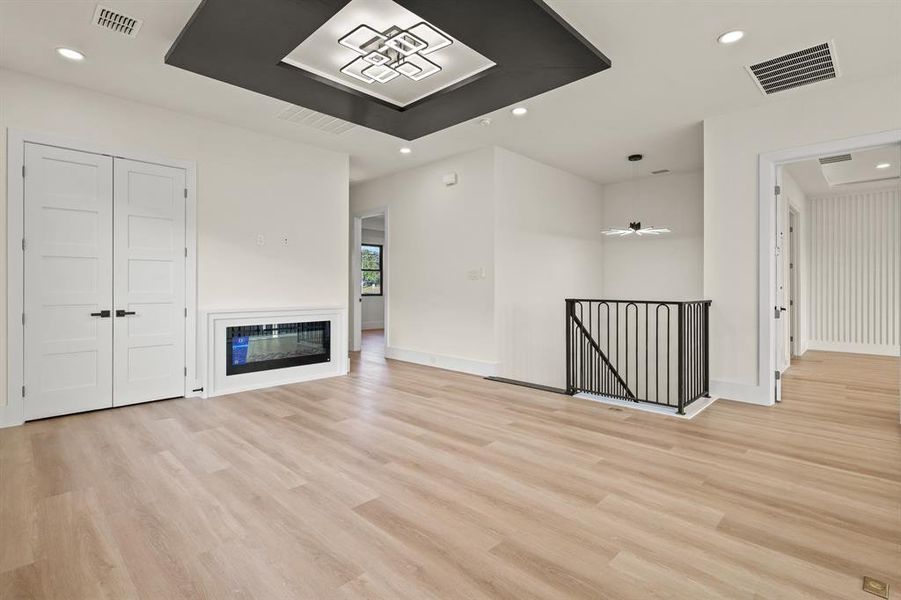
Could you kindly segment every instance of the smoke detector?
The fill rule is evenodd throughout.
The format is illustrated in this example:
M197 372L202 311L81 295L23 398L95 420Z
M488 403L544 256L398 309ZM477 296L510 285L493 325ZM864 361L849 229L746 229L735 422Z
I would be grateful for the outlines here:
M763 94L768 95L827 80L837 78L840 74L833 41L829 41L745 67Z
M103 28L132 38L136 37L144 21L108 8L101 5L97 5L94 13L92 23Z

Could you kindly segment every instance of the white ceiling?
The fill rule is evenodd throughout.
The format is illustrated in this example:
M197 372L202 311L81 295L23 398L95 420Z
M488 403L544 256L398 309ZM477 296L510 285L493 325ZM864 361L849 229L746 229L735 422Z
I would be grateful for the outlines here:
M858 79L901 73L901 1L748 0L687 1L548 0L549 5L613 60L611 69L524 102L531 112L524 118L513 118L507 110L496 111L488 128L470 121L409 143L359 126L338 136L276 118L286 103L164 65L163 57L200 0L157 0L106 1L102 4L145 20L136 40L91 25L95 3L89 0L3 0L0 4L0 66L26 72L328 148L351 154L351 178L357 182L488 145L498 145L600 182L619 181L633 176L626 154L644 152L643 170L688 171L702 167L702 119L743 107L779 101L779 96L763 97L743 66L834 38L843 77L780 95L811 94ZM717 34L737 27L746 30L745 40L726 48L715 43ZM86 53L87 60L77 65L60 59L53 50L59 46L72 46ZM401 145L410 145L415 152L404 157L397 152Z
M819 164L819 158L791 163L785 167L804 193L809 196L855 192L901 185L901 146L893 145L850 152L852 160L824 165ZM887 163L891 166L884 169L876 169L876 164Z

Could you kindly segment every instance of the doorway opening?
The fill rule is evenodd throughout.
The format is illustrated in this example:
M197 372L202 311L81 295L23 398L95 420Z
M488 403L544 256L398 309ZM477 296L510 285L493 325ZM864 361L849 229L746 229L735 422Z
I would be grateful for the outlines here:
M775 165L776 182L772 284L775 300L773 350L776 371L775 400L805 398L813 391L824 402L851 388L867 389L872 401L881 395L891 398L897 411L899 354L901 350L901 144L893 143L864 147L830 148L799 160L786 161Z
M387 213L386 209L379 209L353 218L354 232L351 253L354 300L352 342L353 349L360 352L360 358L364 360L375 360L380 362L384 360L387 344L387 308L390 291L387 279L388 267L388 258Z

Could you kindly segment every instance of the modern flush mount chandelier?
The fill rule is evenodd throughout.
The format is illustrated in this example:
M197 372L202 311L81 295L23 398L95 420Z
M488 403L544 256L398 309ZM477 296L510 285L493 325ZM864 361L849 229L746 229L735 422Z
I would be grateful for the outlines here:
M543 0L203 0L165 56L167 64L410 141L505 108L516 106L535 96L610 69L610 60Z
M404 76L414 81L420 81L441 71L441 67L426 56L453 44L453 40L425 22L421 22L405 30L395 25L381 33L365 24L359 26L338 41L338 43L360 55L342 68L341 72L369 84L377 83L384 84L400 76Z

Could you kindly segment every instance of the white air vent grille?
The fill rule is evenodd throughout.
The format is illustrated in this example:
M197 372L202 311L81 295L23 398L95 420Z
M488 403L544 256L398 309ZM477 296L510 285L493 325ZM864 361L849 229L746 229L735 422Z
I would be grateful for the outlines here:
M852 160L851 154L842 154L828 157L824 157L819 159L819 163L822 165L844 162Z
M757 84L763 93L767 95L830 79L836 78L839 74L837 62L832 42L827 42L769 60L752 65L748 69Z
M355 125L346 121L330 116L302 107L293 105L284 109L278 116L278 118L336 135L342 134L354 128Z
M131 17L119 12L97 4L93 18L93 23L98 26L127 36L132 38L136 37L143 23L142 20Z

